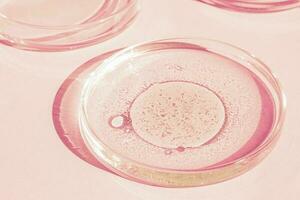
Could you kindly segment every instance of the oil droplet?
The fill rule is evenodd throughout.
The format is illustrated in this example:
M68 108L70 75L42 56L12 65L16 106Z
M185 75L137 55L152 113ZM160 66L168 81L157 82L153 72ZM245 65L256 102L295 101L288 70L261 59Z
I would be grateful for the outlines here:
M180 146L175 149L179 152L182 152L186 149L184 147Z

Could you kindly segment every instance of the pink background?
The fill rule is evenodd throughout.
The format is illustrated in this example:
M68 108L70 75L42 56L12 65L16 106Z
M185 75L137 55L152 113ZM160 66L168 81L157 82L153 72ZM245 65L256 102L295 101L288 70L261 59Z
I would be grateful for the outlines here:
M106 199L151 200L179 199L198 200L213 200L218 199L227 200L240 200L265 199L280 200L284 199L295 200L300 199L300 138L299 134L300 92L299 76L300 72L300 9L273 14L245 14L226 11L214 8L192 0L141 0L141 11L133 25L119 36L96 46L74 51L57 53L40 53L23 51L0 45L0 131L1 135L0 146L0 199L7 200L23 199L28 200L51 200L55 199L92 200ZM146 41L171 37L205 37L225 41L248 50L260 58L275 72L282 83L288 99L288 112L282 136L274 150L264 161L251 171L237 178L223 183L205 187L182 189L167 189L147 186L125 180L121 178L98 169L81 160L69 151L59 139L54 129L51 116L53 100L60 85L66 77L80 65L93 57L110 50Z

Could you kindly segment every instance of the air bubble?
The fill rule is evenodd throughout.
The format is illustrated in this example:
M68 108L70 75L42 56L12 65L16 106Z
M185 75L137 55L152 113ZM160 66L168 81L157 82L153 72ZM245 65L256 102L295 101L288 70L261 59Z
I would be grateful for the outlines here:
M110 125L114 128L121 128L124 124L124 117L122 116L117 116L113 117L110 121Z
M165 151L166 156L167 155L171 155L172 154L172 150L168 149L166 150Z
M127 128L126 130L125 128L125 133L130 133L131 129Z

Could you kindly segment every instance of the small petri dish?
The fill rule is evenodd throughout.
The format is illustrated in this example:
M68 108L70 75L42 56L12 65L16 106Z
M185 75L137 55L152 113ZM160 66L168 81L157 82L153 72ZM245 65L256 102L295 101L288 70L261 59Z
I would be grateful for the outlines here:
M224 181L245 173L259 163L270 151L279 137L284 118L286 103L284 95L277 80L266 65L245 51L222 42L204 39L185 39L170 39L141 44L100 56L89 61L73 73L62 86L56 98L53 109L54 124L63 142L77 155L91 164L136 182L163 187L192 187L212 184Z
M137 0L90 0L88 1L82 0L0 0L0 43L24 50L41 51L62 51L80 48L92 45L108 39L119 33L129 25L137 14Z
M216 7L217 7L230 10L242 12L258 13L262 13L275 12L286 10L298 7L300 6L300 1L298 0L240 0L236 1L224 0L197 0Z

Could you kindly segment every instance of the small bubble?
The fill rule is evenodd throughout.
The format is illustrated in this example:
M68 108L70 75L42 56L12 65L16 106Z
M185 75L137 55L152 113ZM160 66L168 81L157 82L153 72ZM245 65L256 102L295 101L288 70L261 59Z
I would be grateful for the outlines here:
M172 150L168 149L166 151L165 149L165 154L168 155L172 154Z
M113 117L110 121L110 125L114 128L121 128L123 126L124 122L124 117L122 116L117 116Z

